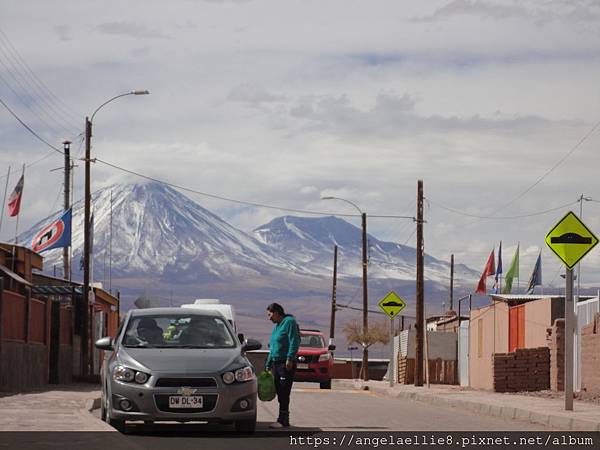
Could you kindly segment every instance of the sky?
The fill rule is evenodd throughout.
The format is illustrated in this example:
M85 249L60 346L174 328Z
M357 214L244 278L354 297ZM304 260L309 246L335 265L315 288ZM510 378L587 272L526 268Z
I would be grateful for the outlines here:
M59 150L68 138L73 155L82 158L84 119L110 98L132 90L147 89L151 95L122 97L99 109L93 121L92 157L189 189L241 201L332 214L353 214L356 210L345 202L321 199L322 195L348 199L369 215L416 215L417 180L423 180L425 200L425 251L431 255L482 270L490 251L501 241L505 271L518 243L521 250L520 283L525 284L541 249L544 285L561 287L561 264L544 244L545 235L569 209L579 214L581 194L584 223L600 236L600 152L600 5L593 1L509 1L247 0L99 1L95 2L6 0L0 6L0 99L33 131ZM24 230L62 206L62 156L32 135L4 106L0 105L0 186L4 187L10 165L9 194L24 165L28 164L19 230ZM246 232L289 212L220 200L187 192L188 196ZM379 238L415 246L415 225L410 219L369 218L368 231ZM92 189L142 179L98 161L92 167ZM600 251L597 247L581 263L581 284L590 287L600 286ZM83 197L83 161L77 159L74 178L74 199ZM0 240L12 239L17 224L3 212ZM347 219L359 227L359 218Z

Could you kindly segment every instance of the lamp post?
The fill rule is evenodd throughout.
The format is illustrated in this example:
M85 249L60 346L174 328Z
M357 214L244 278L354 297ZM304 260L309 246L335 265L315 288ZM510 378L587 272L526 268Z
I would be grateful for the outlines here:
M89 304L90 272L90 238L91 226L90 222L91 202L91 179L90 175L91 151L92 123L96 114L102 108L109 103L119 98L130 95L146 95L150 92L146 90L137 90L121 94L113 97L103 103L92 113L91 118L86 117L85 122L85 183L84 206L84 250L83 248L84 257L83 304L81 318L81 375L87 376L90 361L88 357L89 343L89 316L88 318Z
M363 335L365 338L368 333L368 300L367 277L367 233L366 214L354 203L346 199L330 196L324 196L322 200L338 200L343 201L353 206L358 211L361 216L362 224L362 267L363 289ZM369 381L368 360L368 348L363 343L363 356L362 360L363 376L364 381Z

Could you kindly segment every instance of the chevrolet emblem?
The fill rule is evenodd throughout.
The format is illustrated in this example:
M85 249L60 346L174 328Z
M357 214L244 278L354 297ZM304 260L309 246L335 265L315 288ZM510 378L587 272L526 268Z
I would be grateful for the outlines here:
M182 395L183 396L190 396L196 393L197 390L193 388L189 387L182 387L178 390L178 394Z

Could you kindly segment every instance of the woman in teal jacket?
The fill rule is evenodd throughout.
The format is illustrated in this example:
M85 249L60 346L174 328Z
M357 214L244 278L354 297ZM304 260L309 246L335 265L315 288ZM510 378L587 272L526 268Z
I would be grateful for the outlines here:
M299 328L294 316L285 313L283 307L277 303L272 303L267 308L267 318L275 324L271 336L269 346L270 351L265 366L266 370L272 370L279 404L279 415L277 421L269 426L272 428L289 427L289 407L290 397L296 366L296 355L298 351L300 341Z

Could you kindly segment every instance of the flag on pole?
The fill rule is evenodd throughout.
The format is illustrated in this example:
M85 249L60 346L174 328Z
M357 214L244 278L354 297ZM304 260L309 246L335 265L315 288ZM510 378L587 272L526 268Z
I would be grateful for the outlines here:
M542 285L542 279L541 256L541 250L537 259L532 273L528 283L527 294L533 294L535 286Z
M502 291L503 294L510 294L512 289L512 284L515 277L519 278L519 245L518 245L514 255L511 262L510 266L506 274L505 281L505 285Z
M20 178L9 198L8 205L8 215L11 217L17 216L19 214L24 184L24 173Z
M498 262L496 268L495 275L495 279L493 287L496 294L498 294L500 287L502 270L502 241L500 241L499 249L498 254Z
M50 224L44 227L41 231L36 234L31 243L32 250L38 253L56 248L67 247L71 245L71 223L72 213L70 208L69 210L65 211L62 216Z
M494 275L496 270L495 267L495 260L494 249L489 256L485 267L482 274L475 292L478 294L486 294L487 289L486 286L486 278L489 276Z

